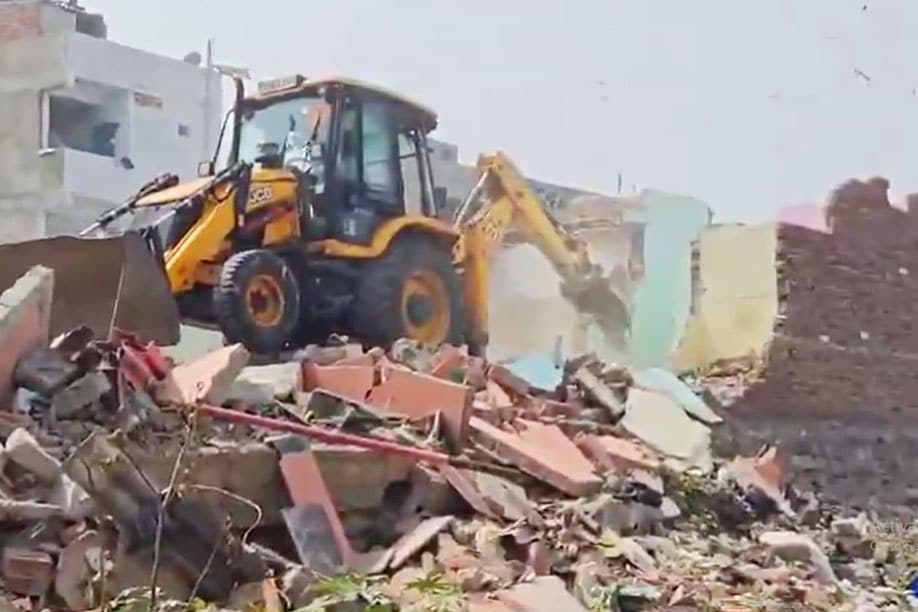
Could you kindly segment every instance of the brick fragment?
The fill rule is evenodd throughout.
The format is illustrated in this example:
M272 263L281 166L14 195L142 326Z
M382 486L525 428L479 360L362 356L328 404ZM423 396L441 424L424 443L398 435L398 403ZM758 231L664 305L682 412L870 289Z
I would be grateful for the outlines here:
M519 429L515 432L509 432L498 428L477 417L472 417L470 427L481 440L501 455L528 473L548 483L567 494L577 497L590 495L598 491L603 480L594 473L593 465L558 427L520 419L514 422Z
M393 554L389 567L394 570L399 568L412 557L419 552L441 532L448 528L453 520L452 516L431 517L420 523L416 528L399 539L393 546Z
M432 359L430 373L433 376L450 380L457 382L464 382L466 356L459 348L449 345L445 345L439 349Z
M500 385L510 393L519 396L525 396L529 394L531 390L531 385L524 379L516 375L505 366L498 364L492 364L487 371L487 377Z
M619 473L626 472L633 469L641 469L653 472L659 470L661 463L659 456L649 447L638 442L613 436L600 436L589 434L579 434L575 439L576 446L588 457L592 460L597 467Z
M375 381L375 370L372 366L364 365L333 365L321 366L311 362L305 362L302 366L303 389L308 392L318 389L324 390L356 402L364 402Z
M564 402L547 398L529 397L526 402L525 411L537 416L546 417L580 418L584 407L581 404L570 401Z
M486 384L486 394L489 405L493 408L499 410L505 410L513 407L514 403L509 394L504 390L502 386L490 379Z
M45 594L51 586L54 576L54 563L49 553L28 548L7 546L3 550L0 566L2 570L4 586L12 592L23 595L38 596Z
M383 381L370 392L367 400L369 404L414 419L422 419L432 416L438 412L442 414L446 433L453 444L460 446L464 443L473 400L473 393L470 387L441 379L425 374L397 367L384 367L381 372Z
M319 550L309 554L311 558L315 554L330 559L340 560L345 568L350 566L354 555L347 539L343 525L339 517L317 462L311 450L285 453L280 458L280 469L294 507L287 511L309 508L322 515L316 518L323 518L331 532L336 550L323 551ZM288 528L292 528L291 522L298 522L299 517L295 513L286 511L285 518L288 522ZM301 559L306 564L310 559Z

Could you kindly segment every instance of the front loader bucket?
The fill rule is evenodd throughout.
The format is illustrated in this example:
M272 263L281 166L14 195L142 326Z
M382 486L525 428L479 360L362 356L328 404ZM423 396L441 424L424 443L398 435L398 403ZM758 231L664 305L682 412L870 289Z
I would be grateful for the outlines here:
M0 245L0 289L8 287L33 266L41 265L54 270L53 302L51 316L51 332L53 336L83 324L92 328L98 338L108 338L112 326L135 333L145 340L151 340L163 345L174 345L179 341L180 325L179 312L162 265L153 255L142 238L136 234L129 233L122 236L107 238L78 238L66 236Z

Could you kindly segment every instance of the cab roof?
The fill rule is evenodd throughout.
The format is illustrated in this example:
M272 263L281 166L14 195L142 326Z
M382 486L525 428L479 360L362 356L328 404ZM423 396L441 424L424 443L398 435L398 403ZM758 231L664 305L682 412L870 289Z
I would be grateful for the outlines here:
M318 94L327 89L351 90L357 92L366 92L396 103L405 111L417 117L427 132L437 127L438 118L436 112L424 105L393 91L377 85L352 78L335 76L324 77L317 79L307 79L299 75L295 75L293 83L280 85L267 91L261 91L254 95L247 96L246 101L260 105L277 100L303 95ZM286 79L279 79L268 83L279 83Z

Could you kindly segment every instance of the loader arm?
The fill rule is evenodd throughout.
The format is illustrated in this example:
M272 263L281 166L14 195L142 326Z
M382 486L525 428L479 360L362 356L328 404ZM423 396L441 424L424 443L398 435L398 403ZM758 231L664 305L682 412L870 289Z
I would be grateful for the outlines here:
M572 302L580 314L592 317L612 345L623 347L628 328L628 314L623 301L611 287L602 269L591 260L586 243L569 234L552 216L541 199L507 156L499 152L479 157L477 166L480 176L478 183L457 211L453 222L460 234L455 253L456 262L463 268L463 290L472 329L470 334L479 341L487 339L489 288L491 259L501 245L510 226L514 223L549 261L560 278L562 295Z

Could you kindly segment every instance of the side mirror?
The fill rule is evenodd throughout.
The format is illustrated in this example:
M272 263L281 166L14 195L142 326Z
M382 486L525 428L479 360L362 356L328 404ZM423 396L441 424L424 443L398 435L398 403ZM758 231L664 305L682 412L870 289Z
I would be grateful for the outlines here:
M197 175L199 178L203 178L211 176L215 173L214 169L214 165L212 161L203 161L198 163L197 170Z

